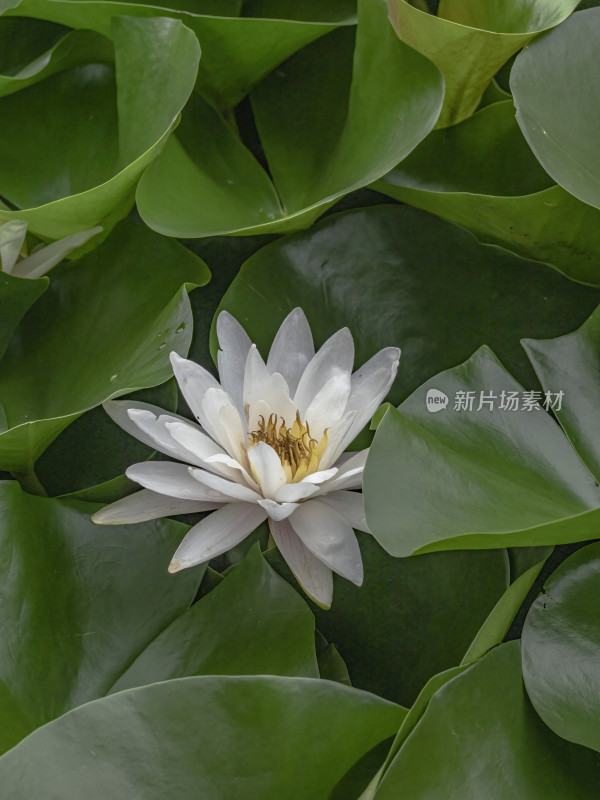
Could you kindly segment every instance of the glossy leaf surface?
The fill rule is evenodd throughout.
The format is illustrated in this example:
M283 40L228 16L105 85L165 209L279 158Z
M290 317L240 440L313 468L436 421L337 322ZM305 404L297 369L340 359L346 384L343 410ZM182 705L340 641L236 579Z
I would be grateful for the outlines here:
M600 208L600 159L596 145L600 134L600 124L597 113L600 96L599 73L596 56L597 39L600 32L600 9L594 8L577 13L555 30L535 41L518 56L511 72L511 88L514 94L518 122L536 157L555 181L581 201Z
M542 593L530 608L523 631L523 672L528 694L536 710L547 725L557 734L565 739L600 751L600 726L599 719L600 675L598 668L600 653L600 594L600 545L596 543L581 549L567 559L545 582Z
M22 493L16 481L0 482L0 509L1 623L3 634L0 646L0 711L3 722L0 733L0 750L5 751L36 728L75 707L106 694L135 657L192 601L204 569L195 569L174 577L167 572L168 563L187 528L179 523L167 520L126 527L101 528L90 523L89 514L98 507L76 502L51 500Z
M538 407L526 410L522 387L505 371L489 350L483 347L467 363L434 377L415 392L397 410L390 408L379 426L368 457L363 486L368 525L377 539L394 556L444 549L557 544L594 537L600 520L600 496L595 480L552 417L540 407L545 398L540 391ZM428 393L447 397L447 406L433 412L427 402ZM509 398L514 391L520 407L511 409Z
M112 37L111 20L115 15L142 18L169 18L178 20L195 33L202 50L202 69L198 79L198 88L220 108L230 108L240 101L253 85L297 50L342 24L351 24L355 21L347 13L330 15L327 11L307 16L302 21L296 16L280 19L277 6L264 18L237 17L241 0L215 0L211 2L192 0L154 4L142 2L119 2L107 0L23 0L16 2L4 0L11 7L6 13L49 20L76 28L91 29L108 37Z
M598 286L600 282L600 211L578 200L559 186L554 185L550 177L542 168L528 146L516 122L512 100L487 106L456 126L434 131L399 165L375 184L374 188L396 199L434 213L449 221L467 228L482 241L500 245L525 257L550 263L573 279Z
M414 148L435 124L442 98L442 83L438 71L421 56L397 40L387 21L385 3L380 0L360 0L356 44L352 29L341 29L300 51L258 85L251 95L257 127L273 181L220 115L198 97L187 110L182 125L151 169L144 174L136 194L139 210L146 223L163 234L196 237L235 232L278 232L307 226L341 196L382 176Z
M335 642L348 668L353 685L409 706L432 675L460 663L471 641L507 586L508 573L506 551L440 553L408 559L395 559L386 554L372 537L358 533L365 570L364 586L358 588L343 580L335 580L333 605L329 612L314 608L318 628L329 641Z
M122 223L102 245L78 261L55 268L50 288L22 321L5 355L0 372L0 395L6 416L6 428L0 435L0 468L27 473L48 444L78 415L108 399L137 389L162 383L173 375L167 355L174 349L184 355L189 347L192 322L188 298L183 284L203 284L209 279L209 272L203 263L180 245L130 223Z
M269 567L256 547L219 585L166 628L133 662L112 688L113 692L150 683L195 675L239 675L262 674L284 675L315 678L319 676L314 648L314 619L303 599Z
M145 19L119 17L114 19L111 30L114 46L114 66L110 57L110 42L92 34L72 33L70 42L79 49L74 55L64 42L59 44L70 68L52 74L51 70L38 74L39 81L0 100L0 113L3 119L3 134L0 152L2 193L19 211L0 211L0 219L26 219L32 232L48 238L59 238L101 224L108 228L132 206L134 187L143 171L162 148L195 83L201 49L194 34L179 21L165 18Z
M436 64L444 76L446 91L444 106L438 125L442 126L454 124L469 116L476 108L486 87L500 67L538 32L558 24L574 10L578 0L555 0L542 4L534 0L493 0L483 3L473 0L441 0L436 17L406 0L388 0L391 20L399 36L408 44L424 54Z
M297 800L326 800L340 779L366 753L397 730L405 713L403 709L371 695L326 680L265 677L199 677L170 681L120 693L78 709L38 731L0 761L0 781L15 800L27 800L41 791L57 795L64 800L106 798L107 791L116 800L130 800L133 791L148 800L164 800L165 791L190 800L200 795L206 800L262 800L266 797L293 797ZM25 768L35 753L36 770ZM75 762L81 769L66 768ZM160 741L160 758L155 749Z
M375 795L376 800L395 800L402 795L415 800L477 800L483 796L498 800L520 797L530 800L563 800L568 797L589 800L596 797L600 773L600 765L593 751L565 743L544 725L528 702L522 683L519 642L510 642L495 649L479 662L444 684L432 698L421 720L404 743L385 775ZM430 760L435 753L435 764Z
M571 330L582 323L600 301L600 292L570 282L550 268L521 259L498 248L481 245L468 232L409 207L375 206L331 216L306 232L286 237L263 248L245 263L220 304L239 319L265 356L278 326L296 305L304 308L318 345L345 325L353 332L356 348L355 369L383 347L397 346L403 349L398 376L389 400L397 403L437 372L468 359L481 344L488 344L527 388L535 388L536 376L519 342L523 336L552 337ZM213 331L212 352L217 353Z

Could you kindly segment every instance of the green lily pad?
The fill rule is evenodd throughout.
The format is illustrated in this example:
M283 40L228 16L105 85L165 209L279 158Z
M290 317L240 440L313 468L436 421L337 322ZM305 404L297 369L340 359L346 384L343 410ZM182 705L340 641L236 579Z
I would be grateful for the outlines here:
M509 586L493 608L470 645L462 660L461 664L469 664L481 658L494 647L503 642L516 616L544 565L546 557L542 556L540 560L521 575Z
M105 37L90 31L68 31L57 41L53 41L57 35L57 30L62 33L65 29L39 20L30 20L18 18L0 18L0 43L6 37L11 37L12 47L31 46L36 41L35 32L38 25L50 25L51 31L43 31L52 43L49 48L24 64L18 64L18 69L11 64L6 65L12 74L0 74L0 97L6 96L26 88L55 74L87 64L111 64L114 60L114 53L110 43Z
M54 268L51 286L24 318L15 333L3 359L0 374L0 394L7 419L5 428L0 434L0 469L28 473L42 452L67 425L83 413L108 399L142 388L160 384L172 376L168 355L171 349L186 355L191 337L192 319L188 297L183 284L200 285L207 282L210 274L204 263L176 242L163 238L140 226L123 222L102 245L75 262Z
M0 22L0 76L5 77L16 76L22 69L27 69L41 57L53 48L69 31L68 27L41 20L28 20L20 18L11 18L3 16Z
M379 426L367 461L363 486L367 519L371 531L386 550L396 556L450 549L558 544L596 537L600 520L600 492L596 481L556 422L540 405L546 401L541 391L528 411L524 389L505 371L488 348L482 348L465 364L440 374L423 385L396 410L390 407ZM562 387L553 383L547 409L556 402L556 394Z
M478 0L440 0L437 17L428 13L406 0L388 0L391 21L401 39L429 58L442 72L446 87L444 104L438 123L439 127L455 124L469 116L477 107L484 91L494 75L509 58L540 32L559 24L569 16L577 5L578 0L556 0L550 3L540 3L535 0L498 0L483 3Z
M49 281L46 277L33 280L18 278L0 271L0 307L3 311L0 315L0 359L1 359L18 324L27 311L47 288Z
M432 697L420 721L403 744L383 778L374 796L378 800L396 800L399 796L414 800L479 800L484 797L496 800L523 798L530 800L596 799L600 776L600 763L592 751L564 742L544 725L528 702L522 683L519 642L510 642L493 650L479 662L444 683Z
M125 469L132 464L149 459L156 451L127 433L110 418L102 406L97 406L79 417L63 431L42 454L35 465L35 474L49 496L65 496L97 502L110 502L136 490L140 487L124 476ZM159 386L134 393L131 397L137 401L145 402L171 412L176 412L178 403L178 388L174 378ZM120 476L123 493L108 500L104 499L102 484L118 481Z
M598 661L600 657L600 544L596 543L581 549L564 561L545 582L543 592L533 604L526 619L523 631L523 674L528 694L536 710L546 724L557 734L565 739L600 751L600 676L598 670Z
M550 389L551 384L564 392L564 400L555 411L557 417L567 436L596 479L600 482L600 428L598 424L598 411L600 405L600 307L591 316L577 331L555 339L547 340L524 339L523 345L545 389Z
M374 185L377 190L396 199L434 213L449 221L467 228L482 241L501 245L525 257L550 263L572 278L589 284L600 285L600 212L580 201L552 182L529 148L516 122L512 101L503 101L487 106L456 126L434 131L401 163Z
M383 0L360 0L356 43L352 28L342 28L308 46L275 70L252 91L251 96L256 123L273 181L215 110L198 96L185 111L181 126L152 167L146 171L139 184L136 197L141 216L153 229L170 236L196 237L239 232L268 233L306 227L340 197L379 178L405 157L432 128L440 107L443 89L439 73L427 60L399 41L389 26Z
M164 800L165 792L186 800L200 796L205 800L263 800L267 797L293 798L297 800L326 800L345 773L372 748L395 733L406 711L377 697L330 681L277 677L224 677L197 677L169 681L119 693L79 708L37 731L0 760L0 781L13 800L27 800L44 792L68 800L81 798L127 800L136 795L148 800ZM29 767L34 756L36 769Z
M319 13L316 20L280 19L276 8L272 9L274 19L238 17L240 0L215 0L211 2L192 0L169 3L119 2L113 0L22 0L0 0L0 12L4 3L7 7L5 13L48 20L75 28L91 29L112 39L111 21L117 14L140 19L157 18L170 18L178 20L195 33L202 49L202 68L196 84L213 104L222 109L229 109L236 105L252 87L279 64L299 49L343 24L351 24L355 21L347 15ZM178 78L174 70L173 80Z
M319 0L274 0L243 0L242 14L247 17L260 17L299 20L351 22L356 22L356 0L328 0L326 5Z
M167 566L186 529L181 523L165 520L125 527L101 528L90 523L89 516L98 506L35 497L21 492L16 481L0 482L0 504L2 523L0 534L2 641L0 645L0 712L3 722L0 732L0 752L6 751L36 728L76 706L105 695L142 650L191 603L204 570L197 568L178 576L168 575Z
M314 632L314 619L303 599L269 567L255 546L242 562L220 584L162 631L132 663L111 688L111 693L146 684L195 675L242 675L265 674L318 678L319 674L315 653Z
M304 232L285 237L261 249L244 264L220 304L241 321L265 356L279 324L294 307L301 306L306 313L318 345L337 330L347 325L354 335L357 367L386 345L403 349L398 376L390 395L391 402L398 403L431 376L468 358L483 343L492 347L507 366L528 387L537 388L536 376L520 344L521 336L548 337L560 335L583 323L600 301L600 292L569 281L551 268L522 259L499 248L479 244L470 233L416 209L391 205L359 209L331 216ZM212 352L216 353L216 338L213 329Z
M517 112L517 120L530 146L542 165L558 184L582 201L600 209L600 159L597 146L600 126L596 110L600 101L600 89L597 69L589 67L596 64L597 41L600 34L600 9L594 8L577 13L555 30L536 40L517 57L511 72L511 89L514 95Z
M98 223L108 227L131 208L134 187L143 171L164 145L194 85L200 54L196 36L179 21L170 19L139 19L120 17L113 20L114 66L108 60L110 43L91 33L78 32L71 34L55 47L56 58L74 64L53 74L53 62L37 76L35 84L0 99L0 111L3 121L3 135L0 150L2 193L18 210L0 212L0 219L22 219L28 221L30 231L44 237L56 239L89 228ZM79 63L85 56L86 41L89 51L87 64Z
M334 579L334 603L327 613L313 606L318 629L328 640L335 643L346 664L353 685L407 706L411 705L422 688L433 675L460 663L475 635L507 587L508 567L506 551L439 553L411 559L391 559L371 536L358 533L365 570L364 586L356 587L343 580Z

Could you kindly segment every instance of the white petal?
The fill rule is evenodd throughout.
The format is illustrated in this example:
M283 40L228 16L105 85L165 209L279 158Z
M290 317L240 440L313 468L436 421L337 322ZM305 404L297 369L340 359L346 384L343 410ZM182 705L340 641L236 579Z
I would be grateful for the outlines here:
M134 408L129 408L127 413L130 419L148 438L153 443L153 447L161 452L187 463L198 465L202 463L200 456L171 435L174 428L188 432L186 440L197 439L205 442L204 450L208 455L222 452L221 448L208 437L193 423L180 421L176 418L166 414L162 414L157 418L154 413L146 409Z
M306 594L320 606L327 609L331 606L333 591L332 571L311 553L303 544L291 526L289 520L278 522L269 519L270 530L274 541L291 570Z
M226 454L218 454L204 459L203 466L208 469L232 480L239 482L240 480L239 475L241 475L248 486L256 491L260 490L258 485L248 472L237 460Z
M231 456L240 463L244 463L246 459L245 443L246 439L246 432L237 408L232 404L228 394L220 386L207 389L202 400L202 412L206 420L206 430L227 452Z
M91 518L94 523L109 525L131 524L155 519L163 517L213 510L221 506L215 502L183 500L156 493L147 489L143 489L135 493L110 504L93 514Z
M290 521L291 525L304 544L313 554L334 571L360 586L363 580L363 569L361 555L357 539L351 526L338 512L319 500L309 500L298 507Z
M306 411L305 419L309 426L311 434L315 439L320 440L325 430L336 424L343 417L350 391L351 381L349 372L338 372L330 378L313 399Z
M320 497L321 502L325 503L343 516L353 529L365 532L370 533L366 520L362 493L350 491L336 491Z
M274 339L270 350L267 362L267 368L270 373L279 372L286 380L291 396L295 393L301 376L315 353L311 330L302 308L296 308L285 318Z
M222 311L217 318L216 330L220 348L218 355L219 376L221 384L239 410L243 413L243 388L245 365L251 343L250 339L241 325L233 316L226 311Z
M356 418L356 411L347 411L340 421L334 425L328 433L328 443L327 448L320 462L320 466L323 470L328 468L338 460L342 452L344 443L347 437L347 433Z
M256 502L260 499L260 495L248 487L239 483L231 481L201 469L195 469L190 466L189 471L193 478L205 486L210 488L227 496L229 501L234 500L246 502Z
M190 360L181 357L175 352L171 352L170 358L174 374L180 389L192 413L206 431L211 432L210 427L205 423L207 422L202 405L203 398L208 389L221 389L219 382L204 368Z
M8 222L0 223L0 270L8 274L11 273L23 247L27 231L28 223L22 220L9 220Z
M258 501L260 505L266 512L270 518L276 521L280 521L288 518L298 507L298 503L278 503L269 499L262 499Z
M248 353L245 370L243 395L244 407L247 411L248 429L252 431L258 429L258 420L261 415L267 420L272 412L279 418L283 418L288 426L292 425L296 415L296 406L291 399L288 386L282 375L278 373L270 374L255 345L252 345Z
M320 495L323 496L333 491L362 489L364 467L355 467L357 468L347 470L341 475L339 475L329 482L324 484L320 488Z
M287 483L286 475L278 455L270 446L263 442L259 442L248 449L248 458L252 467L253 471L262 493L265 498L273 499L278 489Z
M156 418L163 416L168 416L170 420L190 424L188 420L175 414L171 414L156 406L146 403L129 400L109 400L102 405L104 409L111 419L125 431L153 449L157 449L157 443L154 437L150 436L139 427L130 417L128 412L132 409L137 409L146 411L150 413Z
M338 465L338 473L332 479L320 485L320 494L324 495L332 491L358 489L362 489L363 474L369 447L361 451L350 453L346 453L336 462Z
M319 491L318 486L313 485L309 482L304 480L297 483L292 483L283 485L275 492L274 499L280 503L294 503L307 498Z
M97 226L90 229L59 240L38 249L29 256L17 262L12 271L12 275L33 279L44 275L53 267L61 261L74 249L82 245L103 230L102 226Z
M244 538L261 524L267 516L265 511L258 504L242 503L230 503L207 517L191 528L175 553L169 568L169 572L173 572L205 562L225 552L240 543Z
M333 478L339 471L337 467L335 467L325 470L321 470L306 476L300 483L320 484Z
M301 377L298 387L293 399L300 411L300 415L304 420L308 408L317 394L332 376L340 372L351 372L354 358L354 345L351 333L346 327L337 332L327 340L312 359Z
M181 446L182 450L188 453L187 463L193 464L197 466L204 466L204 462L211 457L225 456L223 449L218 445L196 425L186 422L175 420L165 417L165 428L167 433L177 444Z
M352 377L352 385L346 408L348 411L355 410L358 414L340 446L339 452L343 451L362 430L369 421L387 394L395 378L398 369L400 354L400 349L393 347L389 347L380 351L361 367Z
M165 461L160 462L143 462L130 466L126 471L126 476L146 488L164 495L182 499L217 502L218 503L229 502L230 498L223 494L201 484L190 475L186 465Z

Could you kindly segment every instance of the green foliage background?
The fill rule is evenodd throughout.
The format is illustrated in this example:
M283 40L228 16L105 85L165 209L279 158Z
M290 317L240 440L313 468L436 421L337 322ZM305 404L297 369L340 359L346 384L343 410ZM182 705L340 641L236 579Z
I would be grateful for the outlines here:
M27 220L30 247L102 225L103 231L42 279L0 274L0 788L10 800L180 799L185 800L481 800L592 800L600 795L600 549L600 277L600 8L573 0L348 0L169 0L163 5L113 0L0 0L0 222ZM157 456L114 425L100 407L108 399L131 395L183 413L167 356L173 350L214 371L216 312L227 308L265 353L281 321L296 305L304 308L318 345L346 324L354 335L359 365L384 346L402 347L401 368L388 400L356 446L372 443L363 484L370 534L358 535L366 572L362 589L336 578L333 608L326 612L308 603L262 530L211 564L170 576L165 569L192 518L101 529L90 522L92 512L136 488L122 475L128 464ZM431 388L453 397L458 391L565 393L560 409L427 412L426 396Z

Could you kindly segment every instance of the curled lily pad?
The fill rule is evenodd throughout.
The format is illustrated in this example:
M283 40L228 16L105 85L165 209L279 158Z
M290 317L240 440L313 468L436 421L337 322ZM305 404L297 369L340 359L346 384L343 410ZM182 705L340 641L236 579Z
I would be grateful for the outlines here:
M391 21L401 39L433 61L443 74L446 87L444 105L438 123L440 127L454 124L469 116L476 108L486 87L494 75L507 60L537 34L559 24L568 17L577 5L577 0L555 0L549 3L540 3L535 0L444 0L440 0L437 17L406 0L388 0Z
M0 176L3 195L18 211L0 210L0 220L18 219L27 221L32 232L40 236L55 239L88 229L101 222L107 228L128 211L133 201L133 189L145 167L158 155L193 87L201 54L196 36L179 21L170 19L140 19L120 17L113 19L114 66L109 41L95 33L74 32L59 43L49 55L49 67L35 74L33 84L0 99L0 113L3 119Z
M258 85L251 94L257 127L273 181L219 114L198 95L185 111L180 128L139 183L136 197L140 214L147 224L165 235L195 237L234 232L268 233L306 227L341 196L380 177L407 155L435 124L442 99L442 81L436 68L396 38L389 25L383 0L360 0L356 43L353 30L343 27L300 51Z
M220 109L228 109L237 104L252 86L297 50L341 25L353 24L355 20L346 13L330 15L321 11L313 22L311 15L304 19L295 16L291 19L280 19L276 6L266 18L257 8L257 18L238 16L242 0L184 0L164 3L122 2L114 0L17 0L3 0L9 7L5 13L48 20L75 28L91 29L112 39L112 19L116 16L136 17L141 19L169 17L178 20L195 33L202 50L202 68L197 80L197 87Z

